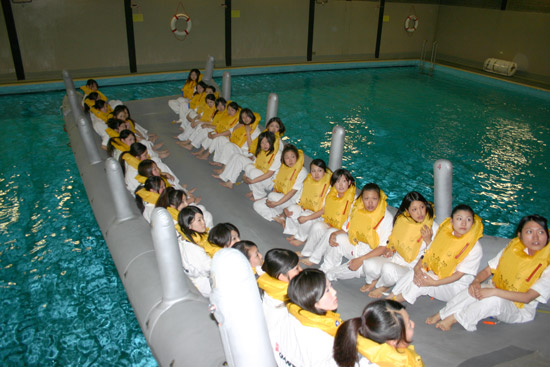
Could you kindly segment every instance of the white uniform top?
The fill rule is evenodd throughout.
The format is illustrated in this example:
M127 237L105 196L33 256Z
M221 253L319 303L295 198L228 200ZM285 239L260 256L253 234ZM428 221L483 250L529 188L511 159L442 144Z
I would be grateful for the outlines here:
M542 273L540 278L532 285L530 289L532 289L539 293L539 297L524 306L527 307L536 307L539 302L546 303L550 297L550 266L548 266ZM493 259L489 260L488 265L492 270L496 270L497 267L504 250L503 248ZM524 248L525 253L528 253L528 249Z
M211 264L211 259L206 253L203 248L180 237L178 240L182 262L185 273L186 273L203 296L208 297L211 291L211 288L209 280Z
M95 113L90 112L90 115L93 127L95 132L101 137L102 141L102 145L106 146L110 138L106 131L108 127L106 123L101 119L94 114Z

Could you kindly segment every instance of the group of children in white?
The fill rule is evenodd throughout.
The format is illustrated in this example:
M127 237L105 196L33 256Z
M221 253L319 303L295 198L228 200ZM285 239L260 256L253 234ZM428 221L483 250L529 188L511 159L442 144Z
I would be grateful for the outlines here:
M249 109L219 97L215 88L202 82L200 72L193 68L182 90L183 97L169 101L169 106L179 115L182 133L176 137L180 145L188 150L199 149L193 153L199 159L212 159L210 164L217 167L213 175L223 187L232 188L242 173L256 212L266 219L280 222L291 246L304 246L300 254L283 248L268 250L264 259L253 242L240 240L239 230L229 222L213 225L212 216L175 176L161 160L169 152L156 150L155 138L131 119L128 109L120 104L111 106L92 79L83 89L86 95L84 102L91 115L94 126L109 153L119 159L124 170L127 185L148 222L155 206L165 207L171 214L177 228L183 267L199 291L206 297L210 292L209 274L211 258L221 248L232 247L241 251L249 260L263 298L263 307L276 361L281 366L422 366L423 362L411 344L414 324L401 302L414 303L419 296L428 295L448 304L425 322L446 331L457 321L467 330L474 331L479 321L490 316L507 323L527 322L534 319L538 302L546 303L550 295L550 251L547 220L539 215L525 216L518 225L515 238L478 273L483 251L479 241L483 234L482 219L467 205L459 204L439 226L435 223L433 206L420 193L413 191L405 196L394 217L387 208L386 195L375 183L367 183L356 198L355 180L347 170L341 168L332 173L321 159L311 161L309 175L304 165L304 153L293 145L281 142L286 128L278 117L271 118L262 132L259 127L260 116ZM373 298L382 298L367 305L361 316L343 322L336 312L338 301L330 281L364 277L365 285L360 289ZM310 266L320 264L320 270L309 268L302 271L300 263Z

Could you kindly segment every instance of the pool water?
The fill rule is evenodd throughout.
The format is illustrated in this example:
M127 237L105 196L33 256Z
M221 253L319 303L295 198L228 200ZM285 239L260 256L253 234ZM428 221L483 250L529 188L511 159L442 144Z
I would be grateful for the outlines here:
M64 92L43 93L0 97L0 134L4 137L1 148L0 191L0 359L2 366L157 366L135 317L88 202L63 126L63 117L59 109Z
M328 160L332 127L339 124L347 130L343 166L353 173L359 187L369 182L375 182L387 193L389 204L397 208L408 191L418 190L429 200L433 200L433 162L442 158L450 160L454 166L453 204L469 204L484 220L485 234L513 238L515 226L524 215L536 213L547 217L550 192L548 173L550 158L550 105L548 101L514 91L501 89L483 82L486 78L480 77L479 82L458 78L448 73L438 72L433 76L420 73L416 67L391 67L332 71L240 76L232 78L232 96L239 103L265 116L268 93L277 93L279 97L279 114L287 128L287 138L312 157ZM177 81L121 87L101 88L109 95L121 96L122 100L175 94L181 86Z

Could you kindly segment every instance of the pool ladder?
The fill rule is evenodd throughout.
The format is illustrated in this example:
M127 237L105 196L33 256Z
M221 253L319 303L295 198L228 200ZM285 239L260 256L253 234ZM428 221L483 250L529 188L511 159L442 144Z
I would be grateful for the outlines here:
M435 66L435 62L437 53L437 48L438 42L434 41L432 45L431 56L430 60L431 66L426 72L427 73L431 75L433 75L434 70ZM425 66L426 48L427 40L424 40L423 42L421 51L419 68L421 72L425 72Z

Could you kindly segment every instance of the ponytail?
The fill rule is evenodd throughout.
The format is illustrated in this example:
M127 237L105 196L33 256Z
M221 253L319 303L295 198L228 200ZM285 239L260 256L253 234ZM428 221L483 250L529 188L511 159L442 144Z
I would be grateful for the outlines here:
M333 355L335 360L339 367L353 367L358 360L357 343L357 336L362 323L361 318L357 317L346 321L339 327L335 336L333 350Z

